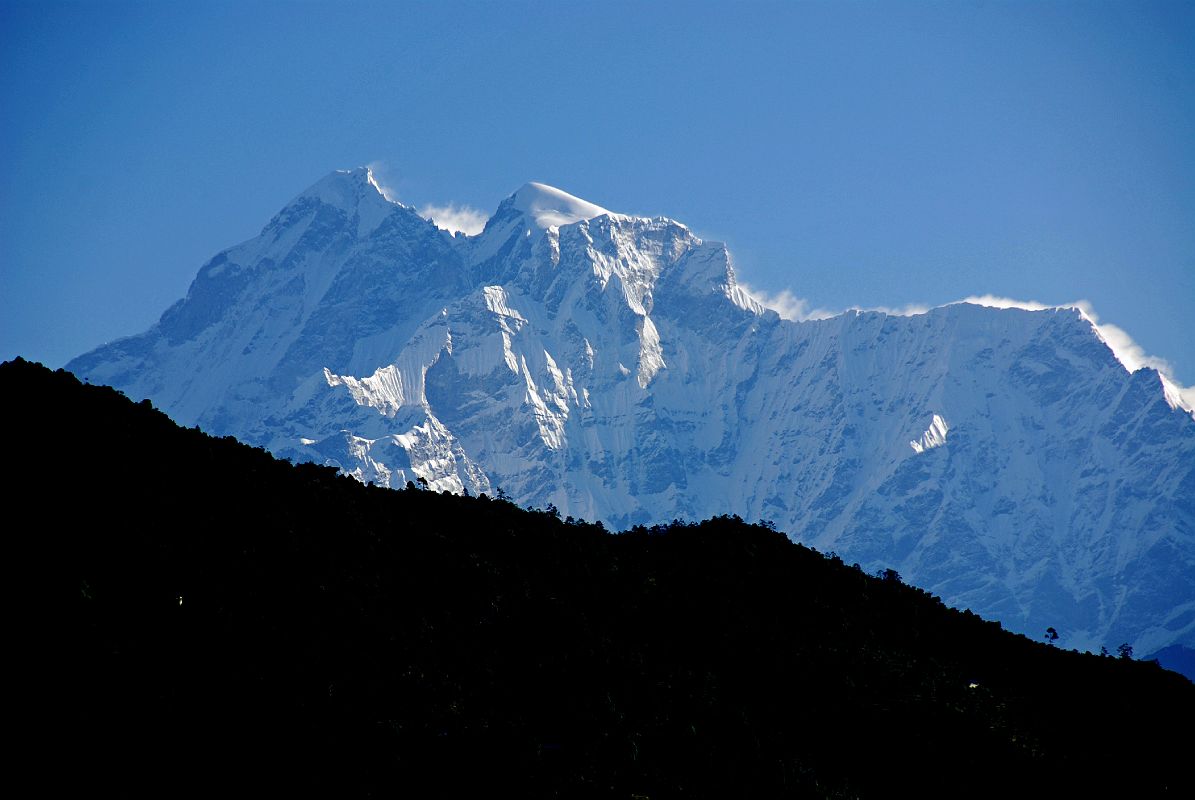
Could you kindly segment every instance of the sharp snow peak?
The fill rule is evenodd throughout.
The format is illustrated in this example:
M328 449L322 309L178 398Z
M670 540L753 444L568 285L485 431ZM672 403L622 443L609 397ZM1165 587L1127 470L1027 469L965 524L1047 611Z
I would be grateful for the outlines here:
M360 167L352 169L335 171L322 178L298 196L295 200L313 198L332 206L347 210L355 209L362 201L402 205L388 199L368 167Z

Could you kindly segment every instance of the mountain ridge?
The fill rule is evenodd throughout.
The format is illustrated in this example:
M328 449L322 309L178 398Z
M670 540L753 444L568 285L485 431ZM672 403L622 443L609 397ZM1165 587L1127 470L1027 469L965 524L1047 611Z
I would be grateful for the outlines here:
M1195 422L1174 405L1161 374L1148 368L1128 373L1082 309L1023 310L952 304L909 317L858 311L798 324L764 308L738 283L729 251L669 219L616 215L551 187L509 196L478 236L454 236L383 196L367 170L329 175L282 210L255 239L223 252L201 270L190 292L147 333L99 349L68 364L75 373L155 401L182 423L233 435L293 459L334 465L363 480L396 487L420 477L434 488L476 493L502 489L521 502L620 527L730 512L772 521L798 539L872 568L892 567L947 599L1032 634L1054 626L1069 646L1094 649L1128 640L1143 653L1195 639Z

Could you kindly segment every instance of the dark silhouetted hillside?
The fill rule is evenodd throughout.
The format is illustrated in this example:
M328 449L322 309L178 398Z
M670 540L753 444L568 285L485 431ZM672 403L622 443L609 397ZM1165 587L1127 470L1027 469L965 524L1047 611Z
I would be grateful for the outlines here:
M8 653L19 669L9 688L23 708L12 729L21 741L14 760L36 778L39 793L108 796L236 795L622 797L1193 796L1195 685L1150 663L1062 651L1013 635L888 576L882 580L792 543L782 534L729 517L620 534L495 500L366 487L327 468L279 462L263 451L179 427L149 405L20 360L0 366L10 577L17 625Z

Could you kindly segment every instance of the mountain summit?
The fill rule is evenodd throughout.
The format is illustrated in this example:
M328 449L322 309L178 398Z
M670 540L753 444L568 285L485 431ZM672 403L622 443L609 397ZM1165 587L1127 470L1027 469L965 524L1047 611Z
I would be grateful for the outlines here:
M1126 371L1080 309L1029 311L956 304L909 316L853 311L821 321L791 322L762 307L739 286L728 251L671 219L619 215L546 185L530 183L505 199L478 236L451 236L406 206L386 200L366 169L333 173L290 202L256 238L218 254L200 270L189 292L146 333L106 345L67 365L76 374L154 401L181 423L231 435L296 460L334 465L364 481L398 487L421 477L434 489L473 493L503 490L518 501L619 527L728 513L772 521L800 540L873 569L890 568L945 598L1035 637L1054 626L1065 646L1096 649L1129 641L1142 654L1173 644L1195 645L1195 420L1175 406L1156 370Z
M531 182L523 186L503 203L503 207L507 207L520 212L533 221L536 226L542 230L552 227L558 227L610 214L607 210L555 188L541 183Z

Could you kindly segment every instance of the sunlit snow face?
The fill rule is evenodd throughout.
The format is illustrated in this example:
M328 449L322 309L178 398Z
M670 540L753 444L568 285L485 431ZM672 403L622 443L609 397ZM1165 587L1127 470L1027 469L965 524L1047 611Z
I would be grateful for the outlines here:
M513 195L513 207L533 219L539 228L559 227L611 213L606 209L545 184L530 181L522 187Z
M1150 355L1120 327L1109 323L1101 323L1097 314L1089 302L1081 300L1059 305L1049 305L1034 301L1026 301L992 295L974 295L955 302L1001 309L1017 309L1029 311L1042 311L1074 307L1092 324L1093 328L1121 364L1131 373L1143 368L1154 368L1161 376L1166 398L1172 407L1181 408L1195 416L1195 386L1184 387L1174 377L1172 365L1164 359ZM812 307L809 301L788 289L772 293L740 283L748 294L761 305L776 312L781 318L793 321L810 321L830 318L844 312ZM896 316L911 316L926 313L930 307L922 305L911 305L900 308L878 307L847 309L861 311L874 311Z

